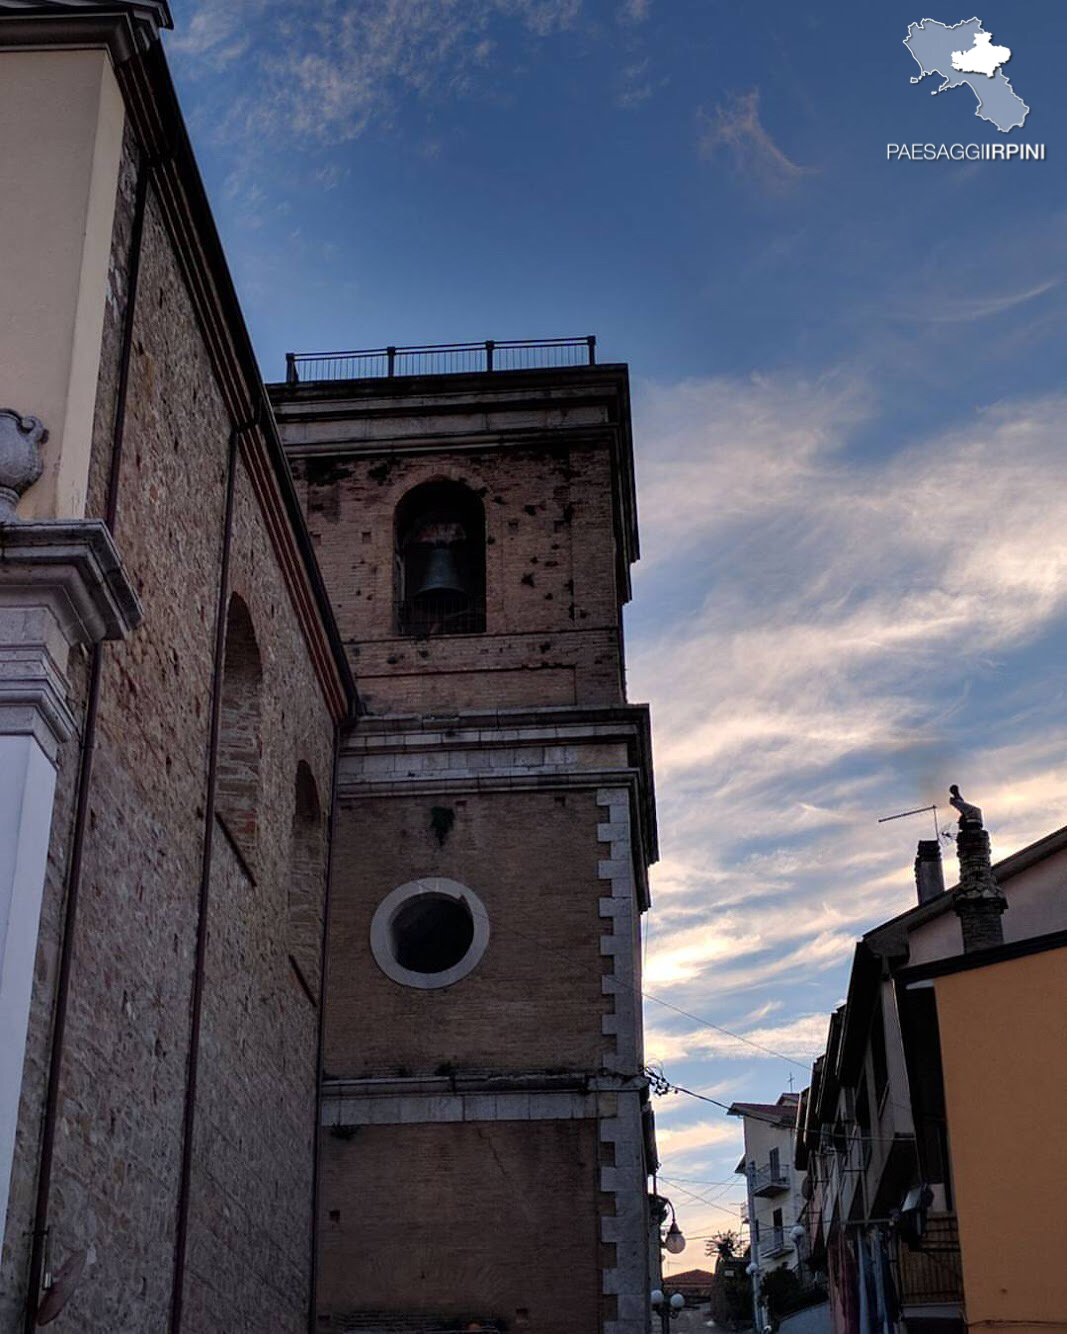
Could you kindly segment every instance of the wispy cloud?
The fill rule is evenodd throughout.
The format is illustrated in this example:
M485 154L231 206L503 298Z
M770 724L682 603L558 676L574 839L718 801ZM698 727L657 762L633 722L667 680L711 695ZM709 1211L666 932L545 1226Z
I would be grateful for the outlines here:
M651 1062L669 1067L682 1061L707 1060L741 1060L772 1059L768 1053L775 1052L808 1064L823 1049L828 1027L828 1015L823 1012L797 1016L775 1025L747 1025L738 1030L740 1036L735 1038L709 1029L693 1029L693 1025L664 1025L653 1005L646 1020L645 1046Z
M646 20L651 12L652 0L622 0L619 9L620 20L627 23L640 23Z
M773 139L761 121L759 89L753 89L745 93L730 97L709 113L702 108L698 111L699 145L703 155L710 158L722 151L729 153L737 172L770 192L779 193L791 187L814 169L792 161Z
M840 1002L857 936L914 903L911 867L915 838L932 836L930 818L880 826L877 817L946 798L947 783L958 780L984 807L998 858L1063 824L1067 801L1067 689L1060 678L1067 607L1067 493L1049 483L1060 471L1066 395L994 403L945 429L875 451L860 442L890 438L883 406L862 377L836 372L808 381L780 375L643 386L636 398L644 560L638 571L629 653L632 695L653 703L663 863L654 870L644 989L674 1008L646 1002L646 1053L673 1080L727 1102L804 1086L805 1068L824 1043L830 1010ZM729 1225L731 1195L669 1181L670 1177L727 1178L741 1148L740 1125L705 1103L679 1094L656 1103L663 1178L691 1236L701 1238ZM947 851L946 877L955 879L954 857Z
M167 48L178 57L190 77L241 66L246 74L218 124L219 134L251 144L282 134L325 144L357 138L374 124L391 124L404 97L442 98L469 95L478 77L493 65L497 50L494 34L500 24L512 23L539 39L578 28L583 20L583 0L362 0L357 6L338 0L256 0L192 0ZM617 14L626 22L637 23L647 15L648 0L619 0Z
M904 305L896 313L899 318L936 323L967 323L990 318L1029 303L1060 286L1062 279L1056 278L1039 283L1018 291L996 295L986 292L978 294L928 294L921 304Z
M657 88L662 86L664 81L655 79L650 72L650 61L646 58L623 67L619 75L619 90L615 97L616 105L625 109L632 109L645 104L654 96Z
M1066 395L993 403L950 427L878 453L858 443L878 436L883 409L863 379L836 372L812 381L779 376L714 379L643 388L638 398L639 481L645 559L638 571L630 662L632 693L653 705L664 862L655 869L646 990L785 1055L806 1060L818 1046L858 934L913 903L910 867L914 839L933 827L877 824L877 817L945 798L949 781L959 781L984 804L999 857L1063 823L1067 801L1067 691L1036 648L1063 631L1067 609L1067 494L1047 482L1060 473ZM719 1061L769 1063L772 1058L707 1027L649 1004L649 1057L713 1076Z

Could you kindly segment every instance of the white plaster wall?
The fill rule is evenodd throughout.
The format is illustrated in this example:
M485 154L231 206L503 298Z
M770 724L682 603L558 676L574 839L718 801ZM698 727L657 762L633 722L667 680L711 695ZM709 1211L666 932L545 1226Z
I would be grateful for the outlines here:
M750 1199L750 1225L754 1217L758 1221L761 1239L769 1235L773 1228L773 1214L776 1209L782 1209L784 1231L788 1240L789 1229L796 1223L804 1203L800 1192L801 1176L793 1166L793 1130L779 1127L767 1121L745 1116L744 1121L745 1157L747 1167L754 1161L758 1172L768 1167L771 1149L777 1146L782 1170L790 1179L790 1190L771 1197L756 1196ZM796 1265L795 1248L779 1260L768 1262L773 1266L781 1264Z

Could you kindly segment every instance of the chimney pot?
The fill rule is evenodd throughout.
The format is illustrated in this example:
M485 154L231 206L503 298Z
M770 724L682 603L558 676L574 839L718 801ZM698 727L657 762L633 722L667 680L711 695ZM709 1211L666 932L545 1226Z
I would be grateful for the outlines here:
M945 886L940 846L938 840L919 840L915 862L915 876L919 903L924 904L944 893Z
M965 953L995 947L1003 943L1001 915L1009 905L992 871L989 835L984 828L961 823L956 842L960 869L960 878L953 906L960 919Z

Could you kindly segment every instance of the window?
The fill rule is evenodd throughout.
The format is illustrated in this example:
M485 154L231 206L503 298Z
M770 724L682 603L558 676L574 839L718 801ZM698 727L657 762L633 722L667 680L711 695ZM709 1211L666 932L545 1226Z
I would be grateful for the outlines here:
M261 750L261 710L262 664L251 616L243 600L235 593L230 599L227 615L216 792L216 812L246 863L253 864L257 829Z
M477 966L489 942L489 920L481 900L466 886L442 877L428 877L395 888L380 904L371 923L370 943L374 958L385 975L397 983L419 989L440 988L461 980Z
M396 510L397 632L418 635L478 633L485 630L485 516L481 499L465 486L448 480L418 485L402 499Z
M473 941L474 929L470 908L465 901L442 895L426 894L405 903L393 918L390 928L393 953L401 967L427 975L438 974L453 968L465 958Z
M288 905L288 947L290 957L311 999L317 1002L320 990L323 913L325 890L325 849L324 824L315 780L307 763L301 760L297 770L291 842Z

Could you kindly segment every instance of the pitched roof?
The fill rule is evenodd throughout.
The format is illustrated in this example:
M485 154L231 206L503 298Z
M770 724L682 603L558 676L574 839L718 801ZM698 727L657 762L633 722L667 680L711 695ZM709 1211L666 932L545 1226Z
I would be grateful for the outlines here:
M689 1285L710 1286L714 1279L714 1274L710 1271L695 1268L678 1274L664 1275L664 1282L669 1286Z
M799 1093L783 1093L775 1104L761 1103L735 1102L728 1108L729 1114L742 1117L749 1116L755 1119L771 1122L786 1127L791 1127L795 1124Z

